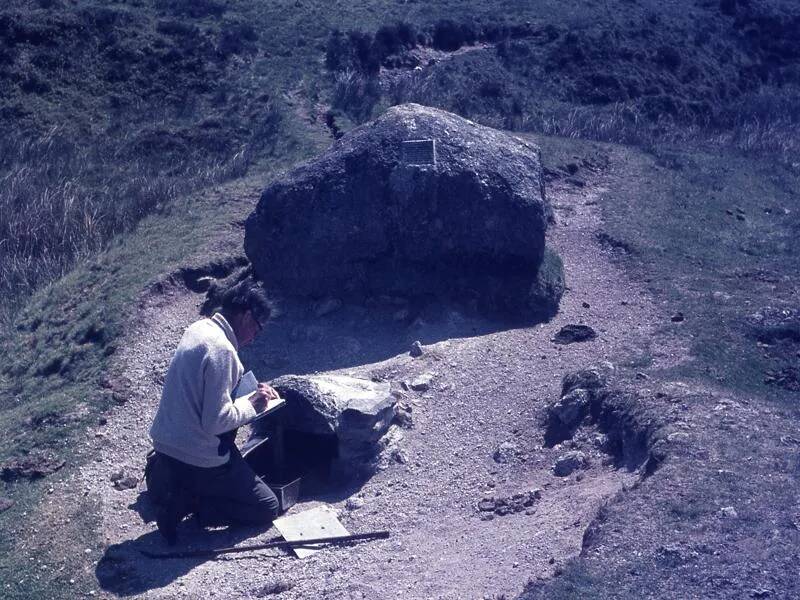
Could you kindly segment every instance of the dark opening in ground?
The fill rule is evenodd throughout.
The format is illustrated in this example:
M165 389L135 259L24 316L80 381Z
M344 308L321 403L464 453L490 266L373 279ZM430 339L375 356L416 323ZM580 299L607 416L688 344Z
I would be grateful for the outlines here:
M334 464L339 455L339 442L335 435L316 434L275 427L266 433L262 432L250 439L242 449L243 456L256 473L275 491L299 479L299 499L309 499L330 493L337 484L337 478L332 475Z

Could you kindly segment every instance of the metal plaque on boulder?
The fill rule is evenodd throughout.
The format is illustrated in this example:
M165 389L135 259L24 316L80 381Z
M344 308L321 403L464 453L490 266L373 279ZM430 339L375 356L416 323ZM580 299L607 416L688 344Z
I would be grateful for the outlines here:
M424 139L422 140L410 140L401 142L402 154L402 160L405 165L412 166L436 166L436 148L434 139Z

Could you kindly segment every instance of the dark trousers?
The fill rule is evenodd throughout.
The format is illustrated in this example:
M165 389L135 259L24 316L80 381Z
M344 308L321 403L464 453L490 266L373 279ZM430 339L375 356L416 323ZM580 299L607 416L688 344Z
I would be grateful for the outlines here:
M201 524L208 526L218 526L239 524L265 526L270 524L278 515L279 502L272 490L259 478L242 457L238 450L233 448L227 463L218 467L204 468L187 464L157 452L158 461L169 474L161 479L169 479L168 485L184 507L183 513L195 512Z

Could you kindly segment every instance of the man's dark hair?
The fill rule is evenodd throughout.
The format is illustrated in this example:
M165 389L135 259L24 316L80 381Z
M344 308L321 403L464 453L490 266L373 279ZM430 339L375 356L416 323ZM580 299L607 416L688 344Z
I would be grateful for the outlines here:
M238 313L243 313L250 310L254 318L263 326L276 312L274 305L267 295L265 290L259 283L248 277L225 290L221 298L221 309L223 314L232 315Z

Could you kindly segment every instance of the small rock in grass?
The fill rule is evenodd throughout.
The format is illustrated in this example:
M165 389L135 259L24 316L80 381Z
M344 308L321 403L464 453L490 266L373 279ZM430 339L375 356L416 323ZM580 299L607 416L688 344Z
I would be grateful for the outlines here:
M480 519L483 521L489 521L493 520L495 515L491 512L482 512L480 515Z
M280 580L264 585L260 590L256 591L255 596L261 598L276 595L274 596L280 595L290 590L294 587L293 583L287 580Z
M557 476L562 477L568 476L576 470L586 468L588 465L588 461L584 453L580 451L569 451L558 458L553 467L554 474Z
M125 477L125 474L123 470L119 470L114 472L110 475L110 481L114 483L121 480Z
M575 324L567 324L551 339L554 343L562 345L593 340L597 337L595 330L591 327L587 325Z
M517 493L512 496L509 503L512 508L513 512L520 512L528 506L532 505L533 501L527 493Z
M15 503L14 501L8 498L2 497L0 495L0 513L1 513L11 508Z
M423 355L424 351L420 341L415 341L411 346L410 352L410 356L415 357L419 357Z
M724 507L720 509L720 516L727 518L737 518L738 514L734 507L728 506L729 507Z
M686 319L685 318L682 312L677 312L671 317L671 321L674 322L679 323L677 322L682 322Z

